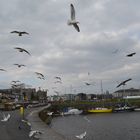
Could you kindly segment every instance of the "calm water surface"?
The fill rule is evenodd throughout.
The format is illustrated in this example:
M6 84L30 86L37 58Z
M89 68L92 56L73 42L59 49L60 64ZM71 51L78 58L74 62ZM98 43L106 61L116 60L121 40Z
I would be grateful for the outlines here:
M85 136L84 140L140 140L140 112L128 112L124 113L118 113L100 114L80 115L73 116L69 116L54 118L52 124L52 129L53 129L59 133L62 134L68 139L74 140L77 139L75 136L80 134L86 131L87 133L86 138Z

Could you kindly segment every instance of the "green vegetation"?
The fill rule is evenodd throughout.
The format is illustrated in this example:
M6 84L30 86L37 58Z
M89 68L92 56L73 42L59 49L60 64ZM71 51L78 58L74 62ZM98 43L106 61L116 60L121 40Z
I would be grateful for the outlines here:
M48 111L49 110L45 109L39 112L39 116L43 122L44 121L47 125L50 125L52 120L52 116L50 116L46 113L48 113Z
M50 108L51 111L55 112L57 109L57 111L61 111L65 108L67 107L71 107L79 109L86 110L89 108L97 107L101 107L114 108L115 106L115 105L123 103L128 103L130 105L140 107L140 99L133 99L129 100L119 99L108 99L108 100L92 101L73 101L57 102L53 103L51 107Z

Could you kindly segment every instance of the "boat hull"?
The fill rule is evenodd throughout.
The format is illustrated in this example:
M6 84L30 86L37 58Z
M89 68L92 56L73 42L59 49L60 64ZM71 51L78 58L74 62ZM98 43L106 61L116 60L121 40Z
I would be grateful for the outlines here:
M111 113L112 111L112 109L92 109L87 111L90 113Z
M135 108L133 107L119 107L121 108L116 108L112 111L115 112L129 112L134 111Z

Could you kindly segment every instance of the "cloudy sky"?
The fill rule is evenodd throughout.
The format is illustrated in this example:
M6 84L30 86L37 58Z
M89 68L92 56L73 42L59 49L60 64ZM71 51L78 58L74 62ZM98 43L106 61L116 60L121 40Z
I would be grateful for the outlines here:
M0 72L0 88L10 88L10 82L13 80L19 80L26 84L36 88L40 87L43 89L49 89L49 94L55 94L53 90L61 92L59 94L72 92L73 93L81 92L92 93L101 93L101 80L104 91L108 90L111 92L115 91L118 83L129 78L133 80L127 83L126 88L132 88L130 87L139 88L140 86L140 12L139 8L140 0L4 0L6 1L0 0L0 58L0 68L6 69L8 72ZM75 30L73 26L68 26L67 22L70 17L70 4L73 3L76 11L76 19L79 21L80 33ZM21 37L15 34L9 33L14 30L29 32L29 35L25 35ZM21 47L27 50L31 53L31 56L25 53L21 53L14 49L16 47ZM34 72L40 72L45 75L46 80L39 80ZM12 64L16 64L14 63L25 64L27 67L18 68ZM55 76L60 76L62 79L62 84L56 82ZM130 58L125 56L133 51L137 54ZM91 83L91 86L86 86L85 82Z

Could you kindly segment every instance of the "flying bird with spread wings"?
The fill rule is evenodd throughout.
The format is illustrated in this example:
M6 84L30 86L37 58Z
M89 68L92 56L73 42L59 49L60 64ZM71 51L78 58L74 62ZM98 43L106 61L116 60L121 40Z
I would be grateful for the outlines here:
M19 36L23 36L21 35L25 34L29 35L30 34L24 31L13 31L9 33L15 33L19 35Z
M61 77L56 76L55 78L61 81Z
M29 55L31 55L28 51L22 48L17 47L13 49L17 49L19 52L24 52L28 54Z
M23 67L21 66L25 67L25 65L21 64L13 64L19 67L17 68Z
M42 77L38 76L37 78L42 79L40 80L45 80L45 77Z
M84 83L88 86L92 84L89 83L86 82Z
M0 69L0 71L2 71L6 72L6 70L4 69Z
M72 19L68 20L68 25L73 25L75 29L79 32L80 32L80 30L78 24L80 22L76 21L75 16L75 9L73 5L74 4L70 4L70 6L71 18Z
M31 132L30 130L29 137L33 137L37 135L42 134L42 132L38 130L32 130Z
M76 137L76 138L81 139L83 139L86 135L86 130L85 132L77 136Z
M122 81L119 85L118 84L116 88L120 87L120 86L124 85L129 81L133 79L130 78L124 81Z
M25 123L29 126L31 126L31 123L26 120L22 119L24 120L20 120Z
M10 118L11 117L9 113L6 117L4 113L3 115L3 119L0 121L5 122L7 122Z
M13 81L15 80L11 81L11 83L15 83L20 82L19 80Z
M43 74L39 72L35 72L38 77L37 78L45 80L45 76Z
M41 73L37 72L35 72L36 74L41 76L43 77L45 76Z
M130 57L131 57L136 54L135 52L133 53L131 53L125 56Z

